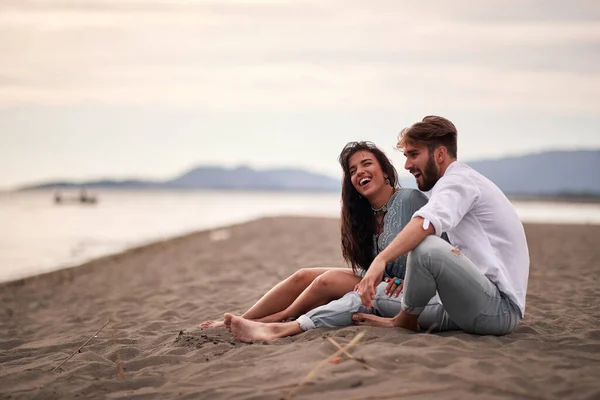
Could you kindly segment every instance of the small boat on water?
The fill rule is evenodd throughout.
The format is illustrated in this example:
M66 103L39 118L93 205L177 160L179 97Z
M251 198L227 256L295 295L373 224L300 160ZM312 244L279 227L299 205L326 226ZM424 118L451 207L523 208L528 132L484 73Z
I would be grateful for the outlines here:
M96 196L90 195L83 189L78 196L72 196L68 197L66 196L62 196L58 191L54 195L54 203L58 205L62 204L71 203L91 204L95 204L99 201Z

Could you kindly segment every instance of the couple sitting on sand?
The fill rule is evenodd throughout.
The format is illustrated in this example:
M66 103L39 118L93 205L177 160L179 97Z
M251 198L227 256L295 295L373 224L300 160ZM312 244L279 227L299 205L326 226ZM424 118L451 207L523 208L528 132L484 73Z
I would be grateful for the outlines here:
M405 168L413 174L421 191L432 191L430 199L417 190L398 187L396 170L382 151L369 142L353 142L346 145L339 158L343 171L341 226L342 252L353 271L341 268L304 268L274 287L241 317L225 314L223 322L205 321L200 327L224 326L240 341L276 339L320 327L340 327L354 324L434 331L458 330L481 335L503 335L513 331L524 314L529 266L529 255L523 227L512 205L496 185L466 165L457 161L457 130L453 123L443 117L429 116L402 131L397 146L406 156ZM296 316L296 321L280 322Z

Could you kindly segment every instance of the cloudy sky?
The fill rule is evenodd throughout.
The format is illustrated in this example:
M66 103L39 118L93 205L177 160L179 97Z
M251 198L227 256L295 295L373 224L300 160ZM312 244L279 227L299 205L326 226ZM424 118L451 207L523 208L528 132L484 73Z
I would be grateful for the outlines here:
M197 165L252 166L257 168L298 167L340 177L337 155L348 140L372 140L381 146L401 169L404 156L392 150L399 130L429 114L448 116L459 128L459 158L465 161L553 149L600 148L600 4L596 0L572 2L517 0L491 2L455 1L370 1L278 1L256 0L220 1L86 0L1 0L0 9L0 189L49 179L126 178L169 178Z

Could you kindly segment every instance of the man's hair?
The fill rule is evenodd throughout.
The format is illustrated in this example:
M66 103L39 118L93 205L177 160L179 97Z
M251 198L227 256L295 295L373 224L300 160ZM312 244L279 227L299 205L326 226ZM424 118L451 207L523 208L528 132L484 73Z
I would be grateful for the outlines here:
M447 119L439 116L425 116L421 122L418 122L409 127L402 130L398 137L398 142L396 147L400 150L404 149L407 144L418 145L426 145L431 154L437 147L442 146L446 147L449 155L453 158L457 158L457 130L454 124Z

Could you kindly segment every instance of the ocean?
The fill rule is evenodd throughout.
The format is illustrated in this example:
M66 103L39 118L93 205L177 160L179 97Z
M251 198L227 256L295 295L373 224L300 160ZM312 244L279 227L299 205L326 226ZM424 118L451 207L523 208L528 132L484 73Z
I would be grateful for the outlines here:
M58 205L53 202L53 191L9 192L0 193L0 220L2 224L0 231L0 282L8 281L80 264L91 259L155 241L162 240L200 230L215 228L248 221L263 217L285 215L327 217L338 217L340 210L340 193L322 192L262 192L183 190L99 190L91 193L99 198L97 204L66 203ZM523 222L594 224L600 224L600 204L537 202L517 202L513 203Z

